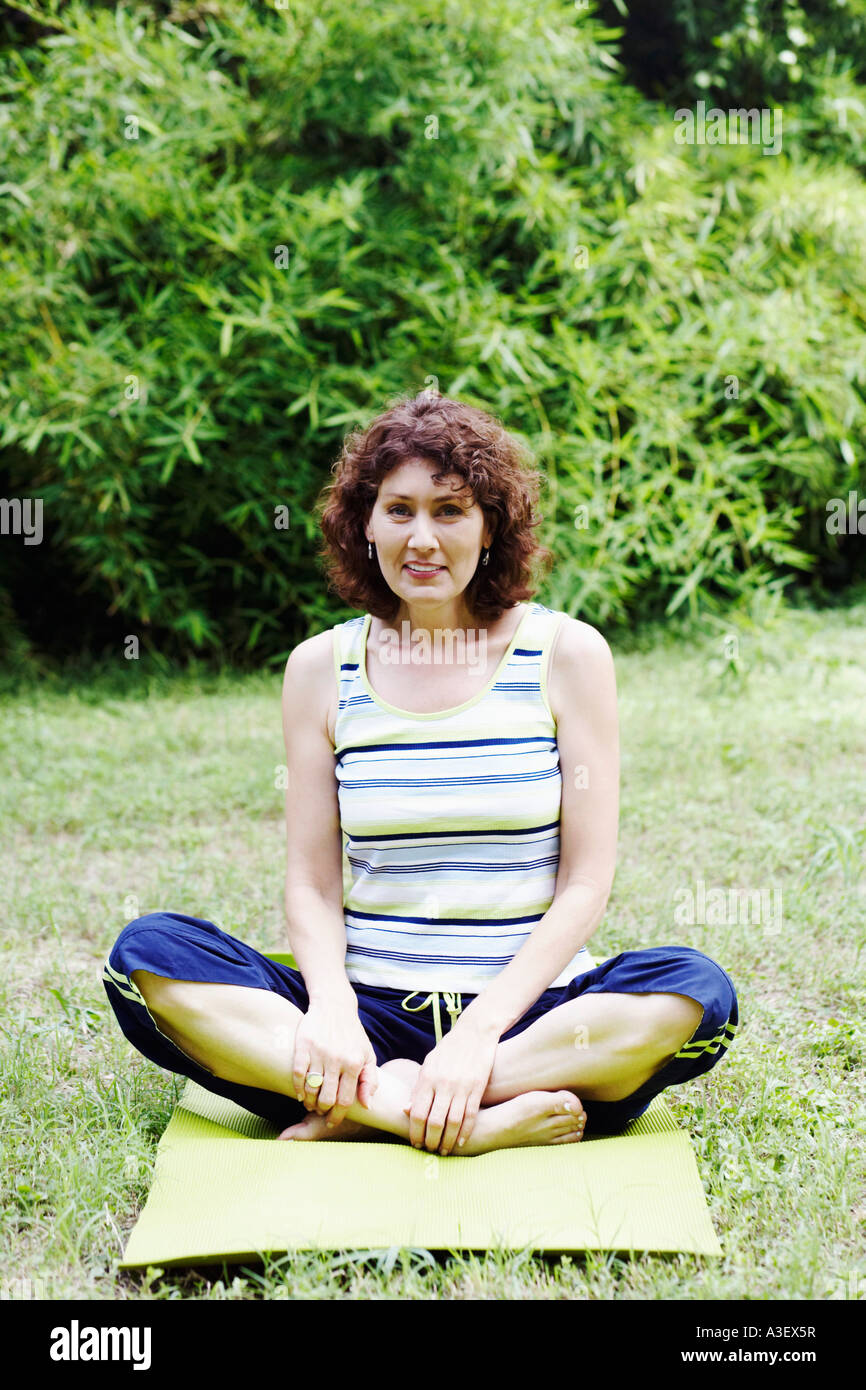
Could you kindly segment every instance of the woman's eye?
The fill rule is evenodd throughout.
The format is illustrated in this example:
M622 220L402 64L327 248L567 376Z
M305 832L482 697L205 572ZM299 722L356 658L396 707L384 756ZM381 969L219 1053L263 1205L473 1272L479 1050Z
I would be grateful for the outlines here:
M450 512L459 515L461 509L453 504L447 504L440 511L440 515L446 512ZM395 504L388 508L388 514L392 514L398 512L406 510L405 504Z

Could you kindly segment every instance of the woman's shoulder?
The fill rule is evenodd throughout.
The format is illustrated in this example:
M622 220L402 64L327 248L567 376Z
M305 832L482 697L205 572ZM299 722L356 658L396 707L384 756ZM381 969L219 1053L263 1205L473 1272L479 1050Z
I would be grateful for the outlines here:
M362 615L335 624L299 642L292 650L288 658L286 671L304 681L318 680L325 684L332 678L335 666L363 626L366 616Z
M603 634L590 624L563 612L560 617L551 651L550 666L550 681L571 680L578 676L583 677L613 664L613 656L609 645Z
M612 655L607 641L601 632L590 624L569 614L563 610L556 610L537 603L534 607L550 617L552 627L555 635L553 649L562 653L564 659L585 657L596 658Z

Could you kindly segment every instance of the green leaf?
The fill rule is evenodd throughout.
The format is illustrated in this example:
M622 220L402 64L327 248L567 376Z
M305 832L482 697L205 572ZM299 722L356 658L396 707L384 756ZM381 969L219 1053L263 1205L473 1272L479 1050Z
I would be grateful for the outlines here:
M679 587L665 609L666 616L672 615L693 592L705 573L706 567L705 561L701 560L689 576Z

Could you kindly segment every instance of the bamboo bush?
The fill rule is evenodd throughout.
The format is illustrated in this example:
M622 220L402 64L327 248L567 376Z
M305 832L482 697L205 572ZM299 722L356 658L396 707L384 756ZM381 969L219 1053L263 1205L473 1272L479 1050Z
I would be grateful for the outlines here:
M602 626L726 611L799 583L825 594L864 575L862 537L827 531L827 500L863 486L866 283L866 195L858 162L865 128L853 107L844 133L824 89L837 78L862 96L858 72L814 79L803 105L786 95L782 147L770 157L758 143L677 144L674 102L637 91L618 56L623 31L565 0L445 0L253 3L85 5L8 5L0 54L2 269L0 280L0 429L6 498L42 499L42 544L0 535L0 638L12 663L120 651L131 633L156 657L276 666L299 639L350 614L322 584L314 504L348 428L428 385L491 410L533 447L545 474L543 537L559 557L542 599Z

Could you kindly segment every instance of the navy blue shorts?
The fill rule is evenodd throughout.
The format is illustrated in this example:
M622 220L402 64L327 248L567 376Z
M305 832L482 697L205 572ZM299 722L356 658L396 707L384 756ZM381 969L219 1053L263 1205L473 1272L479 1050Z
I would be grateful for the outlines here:
M205 920L172 912L154 912L133 920L123 929L107 960L102 980L123 1033L139 1052L167 1070L181 1073L283 1129L308 1115L302 1103L279 1093L226 1081L205 1070L159 1030L131 976L138 968L173 979L232 984L275 991L306 1012L309 1001L300 971L274 961ZM692 1036L665 1066L625 1099L613 1102L583 1101L587 1133L615 1133L647 1109L655 1094L705 1073L719 1061L738 1028L738 1005L732 981L723 968L699 950L687 946L657 947L623 951L562 986L546 990L502 1037L501 1042L520 1033L552 1009L583 994L598 992L676 992L693 998L703 1007L703 1019ZM429 993L353 984L360 1019L380 1064L401 1056L421 1063L436 1044L437 1027L447 1032L450 1021L441 998ZM456 995L456 1008L465 1008L477 995Z

